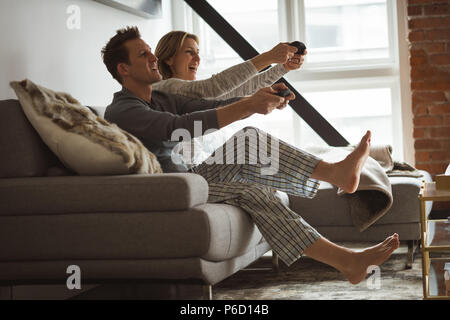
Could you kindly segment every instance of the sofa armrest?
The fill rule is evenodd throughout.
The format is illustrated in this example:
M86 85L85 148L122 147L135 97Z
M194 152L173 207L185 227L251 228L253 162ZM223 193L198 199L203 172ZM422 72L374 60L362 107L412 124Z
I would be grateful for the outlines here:
M117 212L139 212L184 210L207 202L208 194L208 184L202 176L191 173L166 173L164 174L141 175L91 176L38 177L26 178L0 179L0 215L58 214L68 213Z

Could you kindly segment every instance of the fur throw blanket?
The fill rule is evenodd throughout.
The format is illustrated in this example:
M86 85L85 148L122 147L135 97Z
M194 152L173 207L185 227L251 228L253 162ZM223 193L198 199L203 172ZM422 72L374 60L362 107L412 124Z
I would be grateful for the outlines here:
M22 99L28 99L24 101L30 101L36 113L49 119L61 129L68 132L85 137L91 142L102 146L111 152L121 156L126 167L130 169L128 173L162 173L162 169L155 155L150 152L137 138L121 129L116 125L108 122L100 117L96 116L89 108L83 106L74 98L69 94L61 92L55 92L51 90L40 86L27 79L22 81L9 83L15 91L23 107Z

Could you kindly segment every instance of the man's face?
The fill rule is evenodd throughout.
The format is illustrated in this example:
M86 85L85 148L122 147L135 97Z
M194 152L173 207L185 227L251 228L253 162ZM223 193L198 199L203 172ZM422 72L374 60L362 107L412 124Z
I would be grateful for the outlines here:
M141 39L134 39L126 42L125 45L128 49L129 53L129 60L130 64L125 66L127 71L126 74L122 74L122 77L128 77L132 78L135 82L140 82L147 85L160 81L162 78L158 70L157 61L158 61L157 57L153 54L150 47Z

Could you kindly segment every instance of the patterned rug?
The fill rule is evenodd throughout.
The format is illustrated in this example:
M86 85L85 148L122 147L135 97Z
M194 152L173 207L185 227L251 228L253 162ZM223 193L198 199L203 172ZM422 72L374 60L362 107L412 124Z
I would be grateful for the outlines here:
M304 256L288 268L280 260L280 269L278 273L271 270L257 270L253 268L271 268L271 252L267 254L246 269L237 273L213 287L213 300L220 300L337 300L418 300L422 300L422 283L421 256L418 249L412 269L405 269L407 248L406 244L402 244L387 261L380 266L378 281L375 273L357 285L350 284L342 274L332 267ZM348 247L355 248L363 248L374 244L342 244Z

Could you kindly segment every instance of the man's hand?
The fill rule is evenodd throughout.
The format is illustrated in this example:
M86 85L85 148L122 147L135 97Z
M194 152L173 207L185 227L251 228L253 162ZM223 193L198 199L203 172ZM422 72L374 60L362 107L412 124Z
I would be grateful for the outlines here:
M277 109L281 110L285 108L289 102L290 101L295 99L296 97L294 93L292 91L289 96L284 97L284 101L283 102ZM272 88L275 92L276 94L276 92L288 89L288 87L283 83L278 83L274 85L273 84Z
M307 51L306 49L303 55L297 54L296 54L285 63L284 64L285 69L288 71L296 70L300 68L302 65L304 61L304 57L307 53Z
M222 128L233 122L243 119L257 113L267 115L275 109L284 109L289 101L295 99L295 95L291 92L289 96L285 97L281 97L275 94L279 91L288 89L284 83L279 83L269 87L261 89L251 96L242 99L229 105L219 107L216 109L217 115L217 120L219 128Z
M249 110L252 114L256 113L265 115L270 113L276 108L277 108L284 103L284 98L276 95L276 91L271 88L272 87L268 87L259 90L254 94L248 98L249 106Z
M279 91L289 89L284 83L279 83L270 87L264 88L259 90L252 96L248 98L250 105L249 103L250 112L262 114L266 115L270 113L275 109L282 109L286 106L289 101L295 99L295 95L291 92L289 96L285 97L281 97L275 94Z

